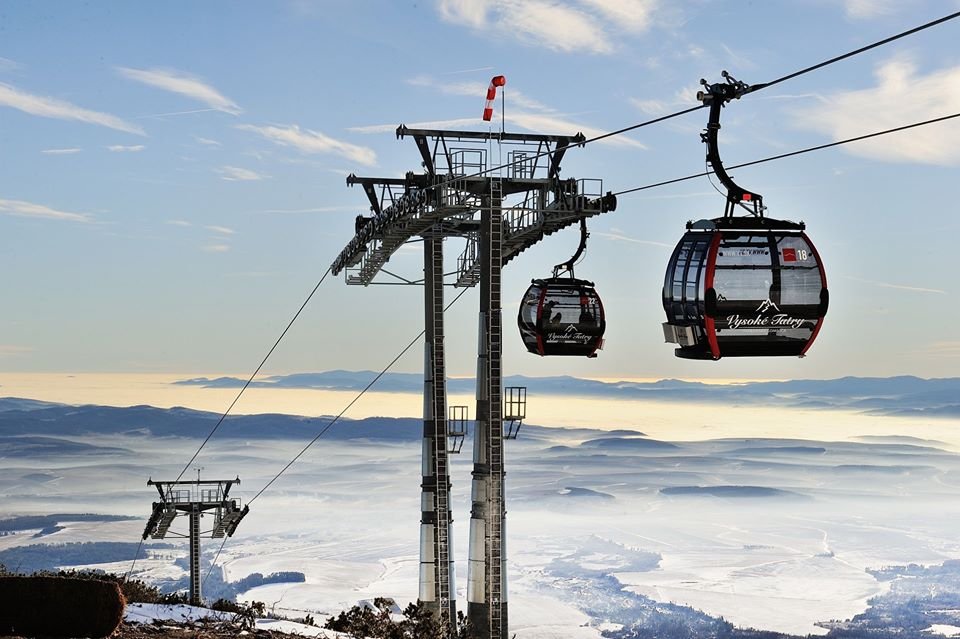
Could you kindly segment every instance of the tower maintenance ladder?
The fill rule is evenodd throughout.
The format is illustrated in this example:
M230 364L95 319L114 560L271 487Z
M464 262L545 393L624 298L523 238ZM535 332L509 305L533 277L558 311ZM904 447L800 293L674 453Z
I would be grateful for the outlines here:
M489 337L488 348L489 436L490 492L488 507L487 545L489 607L491 639L502 639L506 622L506 604L504 600L503 573L502 531L504 516L504 474L502 406L502 316L501 281L503 226L503 215L501 205L503 193L500 181L492 179L490 205L487 249L490 253L489 288L490 302L487 332Z

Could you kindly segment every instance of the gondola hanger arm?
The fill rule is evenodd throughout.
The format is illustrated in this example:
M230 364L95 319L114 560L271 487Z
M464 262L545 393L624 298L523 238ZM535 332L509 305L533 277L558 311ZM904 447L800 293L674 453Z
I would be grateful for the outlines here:
M576 251L570 259L565 262L554 266L553 273L553 277L558 278L561 272L566 272L570 274L571 278L575 277L574 272L574 265L581 256L585 250L589 233L587 229L585 218L580 218L580 228L581 234L580 239L580 243Z
M721 110L726 103L764 87L762 84L751 86L734 78L725 70L720 73L725 81L712 84L701 78L700 83L705 88L697 93L697 97L704 105L709 107L709 116L706 130L701 135L702 141L707 144L707 160L715 174L727 190L727 204L724 217L732 217L733 206L752 204L752 213L759 217L763 216L762 196L736 184L723 166L719 153L718 136L721 127L719 122Z

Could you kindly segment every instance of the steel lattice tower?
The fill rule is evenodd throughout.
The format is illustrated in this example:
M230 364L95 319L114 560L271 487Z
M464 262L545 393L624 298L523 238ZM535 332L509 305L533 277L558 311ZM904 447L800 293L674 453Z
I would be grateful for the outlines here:
M356 233L331 266L333 274L344 273L347 284L367 286L389 277L391 282L425 287L424 430L419 597L452 629L456 620L454 564L451 553L450 522L449 440L463 436L448 430L443 337L443 239L454 237L463 238L467 246L458 258L455 287L480 287L476 409L467 598L467 615L480 639L502 639L508 636L504 491L501 270L513 258L548 235L616 207L612 194L602 195L602 181L559 178L560 162L570 146L585 142L582 133L574 136L410 129L400 125L397 138L413 137L421 156L424 173L409 172L402 178L347 177L347 185L361 184L369 198L371 215L357 217ZM398 248L408 241L424 239L424 278L403 278L382 268ZM492 143L510 147L506 167L488 172L486 146Z

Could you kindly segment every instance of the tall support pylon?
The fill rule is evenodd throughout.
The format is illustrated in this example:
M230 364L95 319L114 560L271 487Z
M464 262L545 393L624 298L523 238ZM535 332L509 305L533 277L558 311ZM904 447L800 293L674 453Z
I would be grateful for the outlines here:
M488 205L481 211L480 232L480 321L477 378L476 414L477 418L474 443L474 461L469 546L468 587L468 618L478 639L502 639L507 636L508 619L504 535L505 522L502 403L502 318L501 295L502 241L502 194L499 181L492 181Z
M405 243L424 239L426 247L452 237L466 239L466 247L458 259L454 287L481 286L473 480L468 562L467 615L479 639L504 639L508 636L504 506L503 421L517 423L515 413L503 414L501 355L502 330L500 272L511 260L546 237L590 217L615 210L617 200L610 192L602 196L602 180L560 178L560 166L567 150L586 142L584 135L549 135L506 132L414 129L402 125L395 131L398 139L413 138L421 157L422 173L408 172L401 178L348 176L347 185L362 185L369 201L369 215L357 215L354 235L331 265L332 275L343 274L347 284L366 286L376 283L422 285L417 276L403 277L383 267ZM430 309L442 307L442 284L425 269L424 288L438 292L426 309L426 356L420 582L422 598L439 611L445 607L441 585L449 583L451 620L455 610L453 563L441 558L441 548L451 551L449 522L437 513L448 510L449 483L438 477L447 470L443 451L450 451L441 441L447 438L442 343L436 336L442 313ZM506 165L495 175L486 175L491 141L510 146ZM442 273L442 252L438 247L426 248L426 262L435 264L434 273ZM465 429L460 427L454 437L462 439Z
M447 409L444 344L443 238L427 236L424 240L425 359L424 372L424 429L422 457L422 472L420 576L419 598L451 630L455 628L456 618L455 575L450 531L452 520L450 504L450 482L447 436Z
M198 505L192 504L189 514L190 568L190 596L189 603L193 606L202 606L203 601L202 599L201 586L202 582L200 574L200 510Z

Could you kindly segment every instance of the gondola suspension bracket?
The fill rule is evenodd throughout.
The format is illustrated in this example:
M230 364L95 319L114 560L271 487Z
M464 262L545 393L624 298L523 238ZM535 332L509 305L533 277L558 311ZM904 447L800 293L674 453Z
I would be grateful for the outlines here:
M555 265L553 269L553 277L557 278L562 274L566 273L572 278L574 278L574 267L576 263L584 253L589 235L585 219L581 217L580 224L580 243L576 251L570 259L562 263Z
M697 99L710 108L707 128L701 135L701 139L707 146L707 160L715 174L727 190L727 204L724 217L732 217L735 205L743 206L755 216L762 217L764 208L761 195L743 188L734 182L723 166L719 153L718 142L718 135L721 127L719 122L721 110L725 104L757 89L763 85L751 86L734 78L725 70L720 73L725 81L711 84L704 79L699 80L704 89L697 92Z

